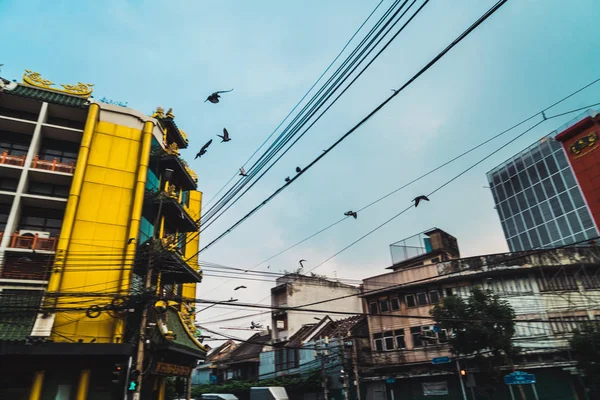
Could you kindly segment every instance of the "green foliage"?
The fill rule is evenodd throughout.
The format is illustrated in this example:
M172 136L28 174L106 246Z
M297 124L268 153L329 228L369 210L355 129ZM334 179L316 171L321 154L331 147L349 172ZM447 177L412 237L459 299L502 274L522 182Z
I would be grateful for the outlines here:
M600 327L596 324L586 324L579 330L575 330L573 336L570 341L570 346L578 363L579 368L585 372L586 379L596 391L600 386Z
M192 389L192 396L199 396L205 393L229 393L234 394L238 393L249 392L251 387L265 387L284 386L288 391L301 392L307 392L319 390L320 385L320 380L318 370L310 371L309 376L295 375L290 375L257 381L230 381L222 385L217 385L211 384L194 386Z
M474 288L470 296L466 301L458 296L450 296L445 298L443 304L437 305L430 312L434 319L442 328L446 328L452 333L449 338L449 343L454 354L476 354L488 349L496 356L502 353L510 358L516 351L511 340L515 332L515 314L508 302L501 300L490 291L484 291L479 288Z

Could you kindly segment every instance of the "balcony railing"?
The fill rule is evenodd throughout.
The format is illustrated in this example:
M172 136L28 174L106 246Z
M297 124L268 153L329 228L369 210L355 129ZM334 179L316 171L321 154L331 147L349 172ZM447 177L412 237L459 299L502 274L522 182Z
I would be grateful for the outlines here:
M0 157L0 164L3 164L19 166L24 166L26 156L24 155L21 156L11 155L7 152L9 151L4 151Z
M51 266L40 263L24 257L22 259L14 260L6 260L4 266L0 267L0 278L6 279L35 280L48 281Z
M44 170L60 172L71 174L73 173L75 166L75 162L67 163L59 162L56 158L52 161L40 159L37 155L32 162L32 168L40 169Z
M11 241L9 247L13 248L26 249L49 251L55 251L58 240L58 237L50 238L41 238L38 234L32 235L20 235L16 233L12 235Z

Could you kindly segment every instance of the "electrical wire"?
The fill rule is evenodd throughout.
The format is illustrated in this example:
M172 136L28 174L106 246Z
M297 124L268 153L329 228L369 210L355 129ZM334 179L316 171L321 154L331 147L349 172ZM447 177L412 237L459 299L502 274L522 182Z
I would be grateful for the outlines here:
M390 102L396 96L400 93L434 65L446 54L493 14L507 1L505 0L500 0L468 28L411 78L383 102L372 111L316 158L288 182L278 189L261 203L239 220L223 233L196 253L199 254L217 242L247 219L295 181L325 156L333 149L365 123Z

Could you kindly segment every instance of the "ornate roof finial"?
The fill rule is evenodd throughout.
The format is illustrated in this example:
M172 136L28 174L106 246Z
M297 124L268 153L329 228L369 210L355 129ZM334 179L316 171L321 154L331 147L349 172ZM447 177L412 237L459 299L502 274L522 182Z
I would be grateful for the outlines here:
M151 116L154 118L164 118L164 109L162 106L158 106L155 111L153 115Z
M175 117L172 111L172 108L169 108L166 114L166 116L167 118L174 119Z
M29 70L25 70L23 77L23 83L32 86L54 91L87 98L90 96L93 90L93 84L86 84L79 81L76 85L64 84L60 84L64 89L54 88L54 82L47 79L42 78L40 73Z

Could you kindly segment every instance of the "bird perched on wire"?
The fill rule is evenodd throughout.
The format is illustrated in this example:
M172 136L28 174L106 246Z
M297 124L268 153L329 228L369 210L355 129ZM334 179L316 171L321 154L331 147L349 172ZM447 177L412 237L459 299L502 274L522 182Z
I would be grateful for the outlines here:
M238 170L240 171L239 175L245 177L247 176L247 174L244 168L242 167Z
M223 135L216 135L222 139L222 142L227 142L231 140L231 139L228 132L226 128L223 128Z
M258 323L256 323L253 321L251 321L250 329L254 330L255 329L260 329L262 328L262 324Z
M233 89L229 90L223 91L219 91L215 92L208 96L205 102L208 101L214 104L219 103L220 95L220 93L225 93L233 91Z
M240 289L243 289L248 288L246 286L242 285L237 287L233 290L236 291Z
M296 172L297 173L303 172L302 171L302 167L301 169L298 165L298 168L297 166L295 170Z
M357 212L351 210L346 212L343 214L346 216L351 216L355 219L357 219Z
M289 176L285 178L285 182L290 182L291 180Z
M212 142L212 139L210 139L200 150L196 155L195 158L196 159L200 157L206 153L208 148Z
M413 201L415 202L415 207L419 207L418 206L421 201L430 201L428 197L424 195L419 195L421 196L417 196Z

